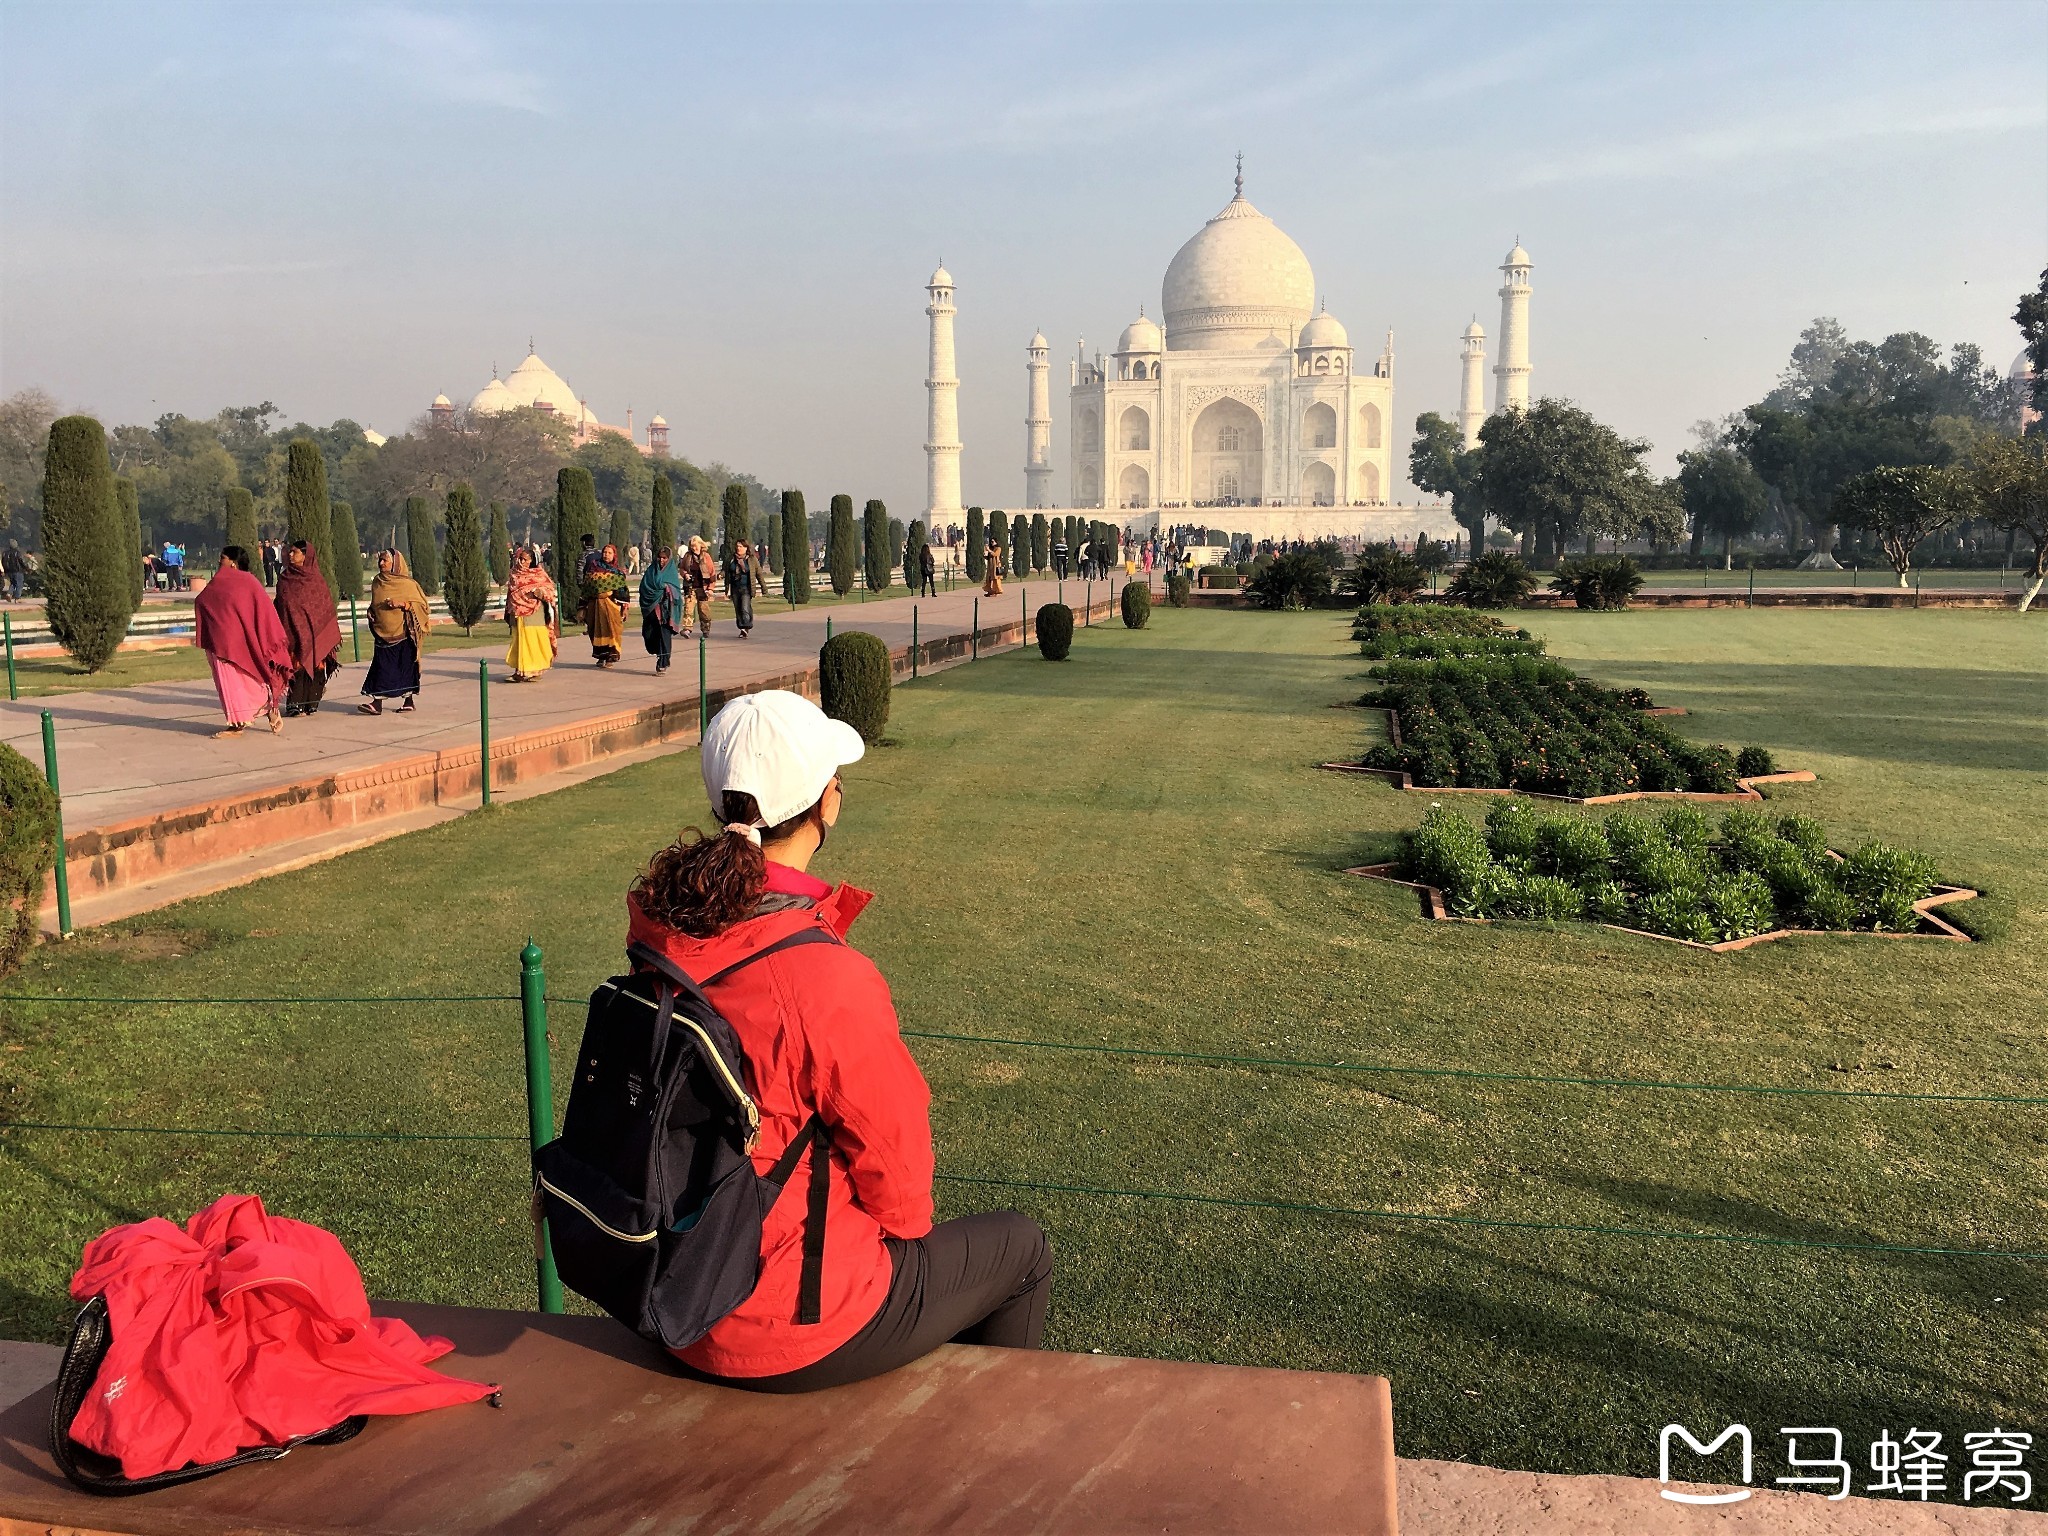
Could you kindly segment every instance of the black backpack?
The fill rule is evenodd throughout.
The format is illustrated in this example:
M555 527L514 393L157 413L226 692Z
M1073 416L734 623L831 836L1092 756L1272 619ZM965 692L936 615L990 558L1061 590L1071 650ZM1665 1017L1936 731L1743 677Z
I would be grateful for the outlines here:
M778 940L699 984L645 945L628 949L639 970L603 983L593 994L560 1137L533 1153L537 1191L562 1281L651 1341L672 1350L690 1345L749 1297L758 1282L762 1223L807 1148L813 1149L797 1323L818 1323L829 1172L828 1138L814 1113L766 1176L756 1173L750 1154L759 1136L760 1113L745 1084L746 1061L733 1029L703 992L748 965L796 945L839 942L817 926Z

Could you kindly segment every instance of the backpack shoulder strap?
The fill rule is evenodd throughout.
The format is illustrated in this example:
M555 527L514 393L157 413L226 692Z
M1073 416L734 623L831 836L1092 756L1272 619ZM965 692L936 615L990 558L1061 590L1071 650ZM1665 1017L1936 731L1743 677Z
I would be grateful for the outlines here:
M822 927L809 927L788 935L757 950L700 981L689 976L668 957L650 946L637 943L628 946L628 959L657 973L678 987L702 995L705 989L723 982L739 971L771 955L796 947L819 943L838 944L844 942Z

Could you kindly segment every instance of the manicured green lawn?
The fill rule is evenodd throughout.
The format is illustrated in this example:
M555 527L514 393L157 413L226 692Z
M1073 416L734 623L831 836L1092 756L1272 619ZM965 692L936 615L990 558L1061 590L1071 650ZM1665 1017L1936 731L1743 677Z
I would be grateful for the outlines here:
M1778 797L1851 841L1882 836L1926 849L1946 876L1986 887L2005 936L1987 945L1812 938L1716 956L1588 927L1424 924L1407 893L1340 873L1391 846L1429 802L1309 765L1358 752L1373 721L1338 704L1363 690L1346 616L1157 610L1149 630L1080 629L1069 663L1006 655L898 690L889 744L849 771L849 808L820 868L881 892L854 935L889 976L906 1028L1001 1039L1493 1072L2042 1097L2047 1077L2039 811L2048 782L2040 624L1989 612L1531 614L1566 663L1695 711L1677 726L1726 743L1758 741L1822 778ZM1057 1347L1389 1374L1401 1452L1523 1467L1652 1474L1661 1424L1755 1426L1763 1478L1781 1425L1837 1425L1855 1446L1914 1426L1959 1435L2000 1423L2048 1431L2048 1268L2039 1262L1399 1221L1154 1198L1172 1194L1579 1226L1764 1236L1799 1243L2048 1251L2048 1106L1659 1091L1176 1060L919 1038L944 1174L1127 1193L941 1184L947 1213L1011 1203L1048 1224L1059 1261L1050 1338ZM694 755L681 754L164 912L32 957L9 990L107 995L507 993L527 934L546 945L551 994L575 998L620 964L623 890L646 853L703 813ZM0 1104L11 1119L151 1125L517 1133L523 1124L517 1013L507 1003L170 1007L9 1003L0 1009ZM0 1334L57 1337L78 1245L104 1226L246 1189L345 1238L376 1294L514 1307L531 1302L524 1163L518 1144L259 1141L14 1131L0 1134ZM554 1012L558 1058L574 1047L580 1006Z

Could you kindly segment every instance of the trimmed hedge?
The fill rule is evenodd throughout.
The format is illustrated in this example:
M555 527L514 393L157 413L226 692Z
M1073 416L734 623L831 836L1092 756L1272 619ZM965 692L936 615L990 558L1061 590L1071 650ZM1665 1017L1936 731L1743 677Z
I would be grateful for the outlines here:
M1177 608L1185 608L1189 606L1190 594L1190 582L1184 573L1177 571L1169 573L1165 579L1165 592L1168 605Z
M1074 628L1074 618L1072 609L1058 602L1043 605L1037 612L1035 624L1037 644L1042 656L1048 661L1064 661L1070 653Z
M825 714L853 726L870 745L879 740L890 716L891 670L888 647L878 636L862 631L847 631L834 635L819 652L821 701Z
M1405 874L1441 890L1452 913L1463 916L1604 922L1709 944L1786 928L1895 932L1914 932L1921 922L1913 908L1936 884L1934 865L1923 855L1872 841L1840 860L1830 853L1823 827L1809 818L1790 815L1774 824L1762 812L1744 807L1727 810L1717 828L1697 806L1675 805L1657 815L1621 814L1602 823L1585 816L1537 813L1520 801L1501 800L1489 809L1484 830L1446 807L1432 807L1408 841Z
M1365 766L1407 772L1417 786L1508 788L1535 793L1584 797L1640 791L1736 792L1736 760L1726 748L1685 739L1623 702L1620 696L1543 657L1527 655L1494 659L1392 660L1373 669L1384 684L1360 702L1397 711L1402 743L1379 743L1363 759Z
M1134 580L1126 583L1120 596L1120 612L1123 624L1129 629L1143 629L1148 622L1153 608L1149 585L1144 580Z
M1353 623L1353 637L1359 640L1362 655L1371 659L1438 659L1462 657L1496 657L1543 654L1544 641L1532 638L1527 630L1511 627L1483 613L1461 608L1407 604L1372 604L1361 608Z
M0 977L13 970L33 938L48 875L56 857L57 802L42 771L20 753L0 743Z

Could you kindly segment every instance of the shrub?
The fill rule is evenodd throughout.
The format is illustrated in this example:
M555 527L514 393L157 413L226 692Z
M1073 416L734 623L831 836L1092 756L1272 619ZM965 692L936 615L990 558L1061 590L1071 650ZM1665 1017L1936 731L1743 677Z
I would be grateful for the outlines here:
M1037 644L1042 656L1048 661L1061 661L1067 659L1071 648L1074 626L1074 617L1071 608L1059 603L1049 603L1038 609L1035 623Z
M592 477L586 468L571 466L558 470L555 526L550 555L554 567L552 575L564 606L573 611L581 589L581 537L586 534L596 536L598 509Z
M1690 857L1696 858L1704 853L1712 840L1713 828L1706 814L1693 804L1679 804L1666 807L1658 816L1659 829L1672 847Z
M57 803L42 771L16 750L0 743L0 977L13 969L33 938L48 874L56 856Z
M363 559L360 541L351 504L338 500L331 505L331 526L335 552L336 568L333 575L337 596L349 599L360 598L363 591ZM494 534L504 534L504 516L502 505L493 502ZM509 571L509 550L504 558Z
M1020 579L1031 571L1031 554L1030 521L1021 512L1011 519L1011 569Z
M1582 887L1604 883L1612 854L1605 831L1597 822L1578 816L1552 816L1539 819L1535 829L1534 861L1537 872L1558 877Z
M781 575L785 599L792 604L807 604L810 598L810 551L808 522L803 493L799 490L784 490L781 496Z
M862 631L847 631L834 635L819 651L821 704L826 714L853 726L867 743L878 742L890 716L891 666L887 646L878 636Z
M1391 541L1367 544L1360 552L1356 564L1345 576L1345 588L1365 604L1404 604L1419 591L1426 582L1426 574L1420 565Z
M1738 778L1750 778L1771 775L1778 771L1772 753L1765 747L1758 745L1749 745L1741 748L1736 755L1735 771Z
M335 592L335 565L329 496L324 456L316 442L302 437L288 443L286 457L285 508L288 540L305 539L315 551L331 595ZM414 573L429 596L437 590L415 565Z
M446 568L445 597L451 619L468 630L483 616L488 602L488 588L481 538L473 492L467 483L457 483L448 493L446 516Z
M995 547L994 557L999 575L1010 575L1011 539L1007 514L1001 510L995 510L989 515L988 538Z
M1469 562L1453 579L1445 593L1450 601L1472 608L1497 609L1516 607L1536 588L1536 578L1518 557L1502 551L1487 551Z
M1152 602L1149 586L1142 579L1126 582L1120 597L1120 610L1123 624L1129 629L1141 629L1145 627L1151 614Z
M1912 905L1930 894L1936 878L1931 859L1881 842L1869 842L1845 857L1838 871L1838 885L1855 899L1859 925L1869 925L1880 931L1909 932L1919 927L1920 918Z
M1656 707L1650 693L1639 687L1630 687L1619 690L1616 696L1619 703L1627 709L1646 710Z
M1732 940L1770 931L1776 924L1776 907L1772 889L1760 875L1746 871L1734 871L1708 881L1705 890L1705 905L1718 940Z
M737 481L726 485L721 495L722 546L720 553L722 559L730 558L739 542L749 541L750 507L747 488Z
M43 490L43 581L47 599L46 613L54 637L89 673L101 670L121 645L132 611L130 566L101 423L88 416L76 415L57 419L50 427Z
M1165 581L1165 594L1168 605L1177 608L1185 608L1189 606L1190 596L1190 583L1184 573L1176 571L1168 574Z
M631 544L630 521L625 506L618 506L613 509L609 521L607 540L617 551L622 568L625 562L625 554Z
M910 524L906 536L901 567L906 585L915 593L920 587L922 579L920 553L929 543L927 526L923 519L915 519Z
M974 583L979 584L986 580L986 558L985 553L986 533L983 509L977 506L967 508L965 541L966 573Z
M1042 512L1033 512L1030 521L1030 550L1032 570L1041 572L1048 569L1050 557L1050 530L1047 516Z
M853 590L856 578L855 539L851 496L842 493L833 495L829 505L827 544L827 571L832 592L843 597ZM873 584L874 537L871 525L867 530L865 554L870 588ZM871 517L864 521L872 525Z
M1551 589L1572 599L1578 608L1589 610L1624 610L1644 581L1634 562L1623 555L1595 555L1561 560L1550 583Z
M438 595L440 590L437 551L433 531L433 523L426 498L422 496L408 497L405 506L406 520L407 557L412 575L427 597Z
M131 613L140 606L143 592L142 550L137 490L134 481L126 477L117 477L114 482L120 525L120 536L127 555L130 588L129 605Z
M1824 857L1827 851L1825 828L1816 819L1798 815L1788 815L1778 822L1778 833L1781 838L1811 856Z
M1246 591L1256 605L1267 610L1303 610L1320 605L1330 597L1335 570L1333 557L1326 548L1318 547L1277 556L1269 567L1252 578Z
M1831 885L1823 885L1816 889L1806 903L1802 915L1802 925L1815 929L1836 931L1853 929L1857 924L1858 910L1856 899L1846 891Z
M1197 575L1198 583L1203 589L1220 590L1237 590L1242 580L1234 567L1220 564L1199 569Z
M866 580L871 591L886 591L891 584L894 564L889 547L889 519L884 502L870 499L863 508L863 552Z
M1645 899L1640 908L1640 922L1648 931L1703 944L1716 942L1713 921L1702 906L1700 894L1696 890L1673 889L1654 893Z
M1527 805L1513 799L1502 799L1492 802L1486 817L1486 843L1494 858L1504 863L1525 862L1533 858L1537 843L1537 822L1534 814Z
M1572 884L1553 876L1534 874L1520 878L1512 910L1502 914L1531 920L1564 921L1575 920L1583 914L1586 899Z
M253 562L256 556L259 535L252 494L245 486L228 486L224 492L224 517L225 525L224 546L231 545L239 547L250 553Z
M1476 826L1461 816L1440 806L1431 807L1409 840L1408 872L1412 878L1440 889L1453 910L1470 916L1473 893L1492 863L1485 838Z

